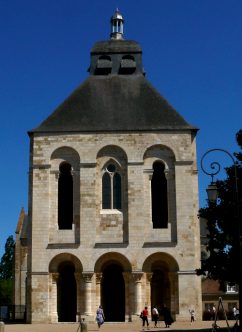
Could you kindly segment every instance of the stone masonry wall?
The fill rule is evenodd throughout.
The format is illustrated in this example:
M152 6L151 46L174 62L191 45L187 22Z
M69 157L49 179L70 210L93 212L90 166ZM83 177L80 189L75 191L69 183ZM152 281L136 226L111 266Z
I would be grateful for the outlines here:
M32 256L31 261L32 271L32 321L49 321L49 313L44 308L44 301L48 301L49 296L46 281L51 260L59 255L68 253L75 256L81 263L83 271L94 271L96 262L103 255L114 252L123 256L128 260L133 271L142 271L145 260L150 256L157 253L162 253L173 259L179 268L177 289L173 293L174 306L178 306L177 315L184 319L187 314L187 306L192 303L196 306L198 318L201 310L201 289L193 271L200 265L200 247L199 224L197 220L198 198L195 139L191 138L191 132L172 132L168 131L157 133L121 133L48 135L34 134L33 145L33 158L30 170L34 178L30 186L31 195L30 209L32 213ZM150 182L152 175L152 165L155 160L162 160L165 166L168 188L168 205L169 221L167 229L153 229L151 219L151 205ZM58 230L57 217L57 206L58 174L59 166L62 161L67 161L72 165L74 188L74 222L72 230ZM102 210L101 201L101 177L103 166L110 160L114 160L124 172L122 176L123 184L123 209L108 211ZM92 292L92 309L94 313L96 308L95 292ZM180 297L176 301L174 293ZM145 299L144 291L141 299ZM146 282L142 281L145 289Z

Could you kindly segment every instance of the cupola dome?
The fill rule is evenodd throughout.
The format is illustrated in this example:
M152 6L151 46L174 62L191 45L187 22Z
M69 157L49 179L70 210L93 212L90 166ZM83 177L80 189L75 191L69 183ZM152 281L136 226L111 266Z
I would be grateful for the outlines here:
M118 9L119 8L117 8L114 14L111 18L111 33L110 35L111 39L123 39L123 32L124 20L122 15Z

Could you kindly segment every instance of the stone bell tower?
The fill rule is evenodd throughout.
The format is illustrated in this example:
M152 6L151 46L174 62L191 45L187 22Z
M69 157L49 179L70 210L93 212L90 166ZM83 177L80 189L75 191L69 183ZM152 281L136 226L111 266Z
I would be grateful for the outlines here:
M139 319L139 314L144 305L158 307L161 313L164 305L168 306L175 320L187 320L188 310L192 304L196 309L197 317L201 320L201 281L194 271L200 265L200 243L199 224L197 219L198 197L196 154L196 128L189 124L159 93L144 76L141 45L132 40L126 40L123 33L124 19L118 9L111 19L111 34L109 40L98 41L91 50L89 76L53 113L38 126L29 132L30 146L27 276L26 291L27 318L29 322L52 322L75 321L80 315L90 321L94 320L97 307L102 304L107 321L133 321Z

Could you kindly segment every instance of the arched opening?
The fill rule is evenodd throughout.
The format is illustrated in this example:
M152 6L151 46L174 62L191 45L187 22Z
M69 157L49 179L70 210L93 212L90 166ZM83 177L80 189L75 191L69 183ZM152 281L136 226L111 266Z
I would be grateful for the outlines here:
M124 75L130 75L134 73L135 73L136 69L136 65L135 58L133 56L129 55L125 55L124 57L123 55L121 62L119 72L119 74Z
M102 305L104 310L105 320L106 321L118 322L125 321L125 285L122 273L123 271L122 267L117 264L113 263L104 268L103 273L103 277L101 287L101 291Z
M165 305L170 309L174 319L179 312L179 303L178 280L178 275L179 267L175 259L170 255L164 252L158 252L153 254L146 258L143 265L142 270L147 273L151 273L152 277L150 281L150 297L151 307L156 305L161 315L160 319L163 320L163 309Z
M60 264L58 269L59 275L57 286L57 302L58 320L61 322L76 322L77 294L77 290L75 277L74 273L75 269L74 265L70 262L67 262Z
M100 56L97 61L97 66L95 70L95 75L107 75L111 73L112 69L112 62L110 57L108 56Z
M72 229L73 217L73 180L71 172L71 165L65 162L60 165L59 169L60 171L58 183L58 223L59 229Z
M151 182L152 209L152 217L153 227L154 229L161 228L167 228L168 226L168 211L167 188L167 182L164 170L165 170L165 166L162 162L158 161L156 161L153 165L153 174Z
M153 273L151 281L151 304L152 308L155 304L160 314L161 313L164 306L164 304L170 307L170 298L171 300L170 293L170 284L168 278L167 272L159 268L153 269Z

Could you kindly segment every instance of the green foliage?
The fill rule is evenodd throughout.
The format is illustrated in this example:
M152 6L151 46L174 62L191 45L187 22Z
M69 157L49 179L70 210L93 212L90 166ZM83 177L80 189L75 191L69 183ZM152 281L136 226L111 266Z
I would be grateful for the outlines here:
M219 199L216 203L208 202L207 207L201 208L199 212L199 216L207 220L207 228L208 232L207 241L207 246L208 256L202 260L202 267L196 271L198 275L204 274L209 278L219 281L222 288L226 283L235 284L239 284L240 256L240 246L239 229L241 224L242 202L242 153L240 152L234 154L236 160L237 178L238 190L236 190L235 169L234 165L226 169L227 178L225 180L216 182L218 190L218 195ZM237 142L242 150L242 129L236 135Z
M12 304L13 292L13 279L8 279L10 280L0 280L0 306L3 305L8 305Z
M14 276L14 251L15 243L14 241L13 236L9 236L6 241L5 248L5 252L2 257L0 263L0 305L7 305L12 304L12 299Z
M4 280L13 279L13 275L14 275L13 271L14 267L14 254L15 242L13 238L13 236L9 236L6 241L5 248L5 252L2 257L1 259L0 266L0 280L2 279Z

